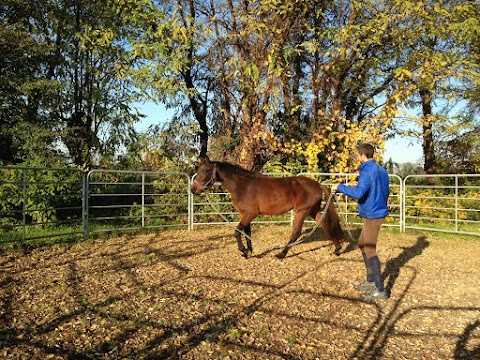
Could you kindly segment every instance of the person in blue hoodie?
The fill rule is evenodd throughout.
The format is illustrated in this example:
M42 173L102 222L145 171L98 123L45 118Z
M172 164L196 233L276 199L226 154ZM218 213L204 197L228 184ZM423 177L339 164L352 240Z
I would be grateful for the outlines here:
M366 143L362 143L357 148L357 155L361 163L358 169L359 173L358 181L356 186L348 186L344 184L336 184L332 186L332 191L340 193L358 200L358 212L363 221L362 229L358 241L358 245L363 257L366 269L367 276L364 282L354 286L355 290L366 292L361 296L365 300L384 300L389 297L385 288L381 271L381 263L376 251L377 242L380 228L389 212L387 204L389 193L389 179L387 171L373 159L375 149L373 145Z

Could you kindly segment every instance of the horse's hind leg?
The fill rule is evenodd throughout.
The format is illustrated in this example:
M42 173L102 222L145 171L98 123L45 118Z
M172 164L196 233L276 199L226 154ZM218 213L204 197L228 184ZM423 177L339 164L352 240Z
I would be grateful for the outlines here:
M301 211L295 213L293 224L293 227L289 242L287 244L281 252L276 255L277 258L282 259L286 256L291 246L291 244L295 243L295 242L301 234L302 227L305 219L308 213L308 212L304 211L299 212Z
M322 220L320 224L325 231L328 238L332 241L335 246L334 254L339 257L342 246L340 242L337 237L333 233L332 225L333 226L335 220L331 218L330 209L324 209L324 214L320 209L314 217L317 224ZM336 226L340 226L339 224ZM340 230L341 232L341 227Z

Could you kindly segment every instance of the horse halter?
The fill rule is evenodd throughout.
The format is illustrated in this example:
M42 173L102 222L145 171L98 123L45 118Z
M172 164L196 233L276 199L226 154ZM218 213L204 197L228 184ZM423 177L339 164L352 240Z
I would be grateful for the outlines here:
M203 191L207 190L217 179L216 174L217 169L216 166L216 165L214 165L211 177L203 186L202 185L197 179L194 179L194 183L195 182L203 187L202 188Z

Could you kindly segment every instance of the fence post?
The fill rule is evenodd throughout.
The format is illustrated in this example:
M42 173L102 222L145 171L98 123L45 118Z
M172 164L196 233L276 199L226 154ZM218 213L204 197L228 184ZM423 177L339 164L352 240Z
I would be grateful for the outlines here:
M193 214L192 216L193 209L192 202L192 198L190 190L191 178L187 175L187 200L188 205L187 203L188 212L187 210L188 216L187 214L188 222L188 230L191 231L193 230L193 224L192 226L193 220Z
M455 231L459 232L458 231L458 204L459 190L458 177L459 176L455 175Z
M88 173L83 172L84 180L84 198L83 202L84 202L83 208L84 212L83 222L84 230L84 235L85 239L89 239L89 179L91 172L90 170Z
M142 228L146 227L145 226L145 172L142 172L142 221Z
M194 214L193 195L190 190L193 182L196 176L196 174L195 174L190 177L187 176L188 180L188 186L187 190L188 198L188 223L189 223L188 227L189 231L193 231Z
M26 221L27 201L27 193L26 184L27 180L26 169L22 169L22 194L23 198L22 211L22 225L23 229L22 236L22 240L25 241L26 239Z
M400 202L400 232L403 233L405 232L405 184L404 180L399 177L400 181L400 198L399 196Z

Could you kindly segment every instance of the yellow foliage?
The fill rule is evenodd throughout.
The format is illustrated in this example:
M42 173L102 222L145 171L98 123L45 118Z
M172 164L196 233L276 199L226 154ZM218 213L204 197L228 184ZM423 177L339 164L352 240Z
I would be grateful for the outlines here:
M381 160L381 153L384 148L384 138L382 134L388 126L390 120L384 121L386 117L376 116L361 124L345 119L339 121L342 131L332 131L332 129L339 127L334 125L334 121L323 127L319 132L315 132L308 141L299 141L293 140L283 143L270 131L263 130L259 136L270 149L275 152L281 152L287 156L292 156L299 155L304 156L307 162L307 171L312 172L316 172L320 167L324 168L326 164L318 164L318 159L320 154L327 159L329 171L342 173L355 171L359 164L358 160L351 154L355 154L358 143L363 142L369 142L374 144L377 149L377 159Z

